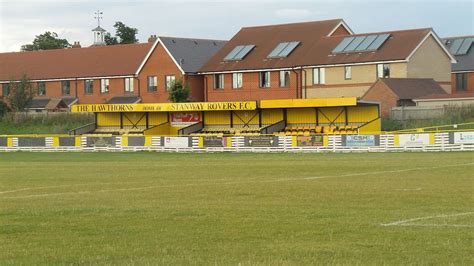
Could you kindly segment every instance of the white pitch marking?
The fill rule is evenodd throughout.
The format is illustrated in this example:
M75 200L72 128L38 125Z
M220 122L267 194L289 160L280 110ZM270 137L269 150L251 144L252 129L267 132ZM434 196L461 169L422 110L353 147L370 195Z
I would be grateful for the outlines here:
M113 189L93 191L64 192L52 193L35 194L23 196L11 197L3 197L1 198L8 199L30 198L37 197L43 197L59 195L78 194L93 193L112 192L125 191L144 190L158 188L176 187L189 186L197 186L220 185L247 184L250 183L268 183L290 181L312 180L329 178L350 177L369 175L389 173L396 173L414 171L423 170L427 170L451 167L465 166L470 165L474 165L474 161L473 163L457 164L436 166L430 167L421 167L405 169L393 170L389 170L369 172L357 173L338 175L319 176L313 177L291 178L286 178L266 180L260 180L238 181L230 182L198 184L171 185L163 186L157 186L139 187L133 188Z
M382 224L379 225L383 226L415 226L418 224L412 224L412 222L420 221L425 220L440 218L456 217L460 216L464 216L474 214L474 212L468 212L464 213L461 213L445 215L441 215L431 216L421 217L404 220L402 220L394 222Z
M409 226L426 227L461 227L461 228L465 227L467 228L474 227L474 225L470 225L454 224L401 224L397 226Z
M423 189L419 188L407 188L403 189L395 189L398 191L420 191Z
M355 176L372 175L377 174L394 173L407 172L411 171L424 170L429 170L442 168L453 167L461 166L474 165L474 163L467 163L463 164L460 164L444 165L428 167L421 167L405 169L389 170L378 171L362 173L358 173L346 174L338 176L327 176L313 177L309 177L303 178L308 180L312 179L316 179L332 177L350 177Z
M141 182L134 182L130 181L132 182L118 182L98 183L87 183L79 184L61 185L53 186L35 187L31 187L23 188L15 190L5 191L0 191L0 194L5 194L18 192L32 190L36 190L53 188L72 187L80 186L97 185L119 184L124 184L139 183L143 183Z

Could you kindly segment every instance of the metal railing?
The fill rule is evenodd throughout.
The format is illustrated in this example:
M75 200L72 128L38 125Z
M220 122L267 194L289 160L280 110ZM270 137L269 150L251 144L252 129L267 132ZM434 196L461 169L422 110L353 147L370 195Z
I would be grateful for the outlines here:
M80 135L92 132L93 131L97 128L96 123L90 123L74 129L68 131L69 135Z
M260 133L263 134L272 134L272 133L284 130L284 129L286 126L286 121L284 120L282 120L278 122L271 125L265 127L261 129Z
M202 122L198 122L198 123L193 124L189 126L182 128L178 130L178 135L188 135L199 131L202 130L204 126Z

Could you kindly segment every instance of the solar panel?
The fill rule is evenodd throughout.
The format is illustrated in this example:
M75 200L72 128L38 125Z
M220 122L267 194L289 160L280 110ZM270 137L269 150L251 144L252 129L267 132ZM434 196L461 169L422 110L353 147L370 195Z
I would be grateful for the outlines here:
M376 50L380 48L385 41L389 38L390 34L380 34L382 35L378 35L377 37L367 49L368 50Z
M246 46L242 45L239 45L235 47L224 59L225 61L232 60L233 60L233 58Z
M365 40L366 36L357 36L344 50L344 52L351 52L355 50L355 48Z
M455 55L459 49L464 39L455 39L451 44L450 49L449 49L451 53Z
M282 42L284 43L279 43L274 49L267 57L268 58L274 58L278 57L278 56L282 50L286 48L287 47L289 43L287 42Z
M367 50L367 49L370 45L377 37L377 35L370 35L365 38L365 40L354 50L357 51L362 51Z
M346 37L340 42L332 52L335 53L341 52L356 38L354 37Z
M389 38L390 34L382 34L378 35L369 35L363 36L347 37L342 40L336 47L333 51L333 53L356 52L372 51L380 48L385 41Z
M276 48L266 57L268 58L279 58L286 57L301 43L298 41L294 41L290 42L285 42L278 44Z
M298 41L292 41L294 42L290 42L278 55L278 57L286 57L301 43Z
M468 52L470 47L471 47L474 40L474 38L465 38L462 44L458 50L455 54L456 55L464 55Z
M240 60L244 58L255 46L256 45L245 45L243 49L238 52L234 57L233 60Z
M255 46L256 45L237 45L224 59L224 61L239 60L243 59Z

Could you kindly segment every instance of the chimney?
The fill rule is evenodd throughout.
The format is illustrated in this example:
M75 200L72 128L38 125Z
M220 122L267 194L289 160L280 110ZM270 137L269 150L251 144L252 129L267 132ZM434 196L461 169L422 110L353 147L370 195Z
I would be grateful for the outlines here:
M155 42L157 40L157 36L155 35L150 35L149 39L148 37L148 42L151 43Z
M72 44L72 48L81 48L81 45L79 41L75 41L73 45Z

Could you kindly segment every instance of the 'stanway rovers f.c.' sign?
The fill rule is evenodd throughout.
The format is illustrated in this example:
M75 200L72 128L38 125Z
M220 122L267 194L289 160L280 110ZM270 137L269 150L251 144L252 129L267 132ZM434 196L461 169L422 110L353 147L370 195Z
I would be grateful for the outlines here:
M71 108L72 112L163 112L186 111L208 111L231 110L256 110L256 102L252 101L247 101L245 102L201 102L179 103L144 104L83 104L73 105Z

